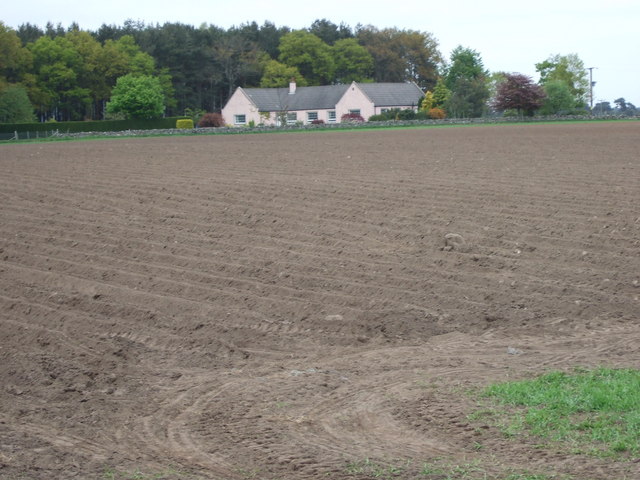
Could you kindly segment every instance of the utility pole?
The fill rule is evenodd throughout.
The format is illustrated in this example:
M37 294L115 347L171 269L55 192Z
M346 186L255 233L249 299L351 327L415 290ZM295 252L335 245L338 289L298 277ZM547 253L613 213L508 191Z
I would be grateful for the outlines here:
M590 106L590 110L593 110L593 86L597 83L593 81L592 70L598 67L590 67L588 68L589 72L589 88Z

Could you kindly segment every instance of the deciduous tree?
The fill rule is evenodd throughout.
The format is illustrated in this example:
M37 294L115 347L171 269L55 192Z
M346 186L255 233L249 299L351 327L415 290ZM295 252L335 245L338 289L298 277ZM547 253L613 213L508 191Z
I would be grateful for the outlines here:
M601 101L596 104L593 109L592 113L596 115L604 115L611 114L613 110L609 101Z
M469 79L486 78L488 73L484 66L479 52L469 48L458 46L452 52L450 56L450 65L446 68L444 77L446 86L451 90L454 90L456 82L460 79Z
M489 92L485 78L467 78L461 77L456 80L455 87L448 100L444 105L445 109L451 117L462 118L473 118L482 116L486 109L486 104L489 97Z
M111 99L107 105L107 111L110 113L120 113L124 114L126 118L150 119L162 116L164 109L164 96L160 82L157 78L150 76L128 74L118 79L112 93Z
M36 42L29 45L34 61L34 67L38 88L42 94L38 96L42 103L36 106L40 113L47 117L51 115L60 120L82 120L91 101L90 91L79 84L78 74L82 68L83 59L71 41L64 36L56 35L53 39L48 36L41 37Z
M306 86L307 82L296 67L287 66L275 60L268 60L265 65L263 76L260 83L260 87L267 88L276 88L288 86L292 78L295 79L297 86Z
M544 92L541 86L534 83L532 79L526 75L514 73L504 74L504 80L497 86L497 90L493 105L496 110L503 111L513 109L520 114L532 115L542 104L544 97Z
M586 96L589 90L589 83L587 71L582 60L576 54L562 55L557 54L551 56L543 62L536 64L536 70L540 75L540 79L539 83L543 86L552 81L560 81L566 84L574 98L575 106L583 106L586 102Z
M323 85L331 83L334 77L335 65L331 49L328 45L315 35L303 30L297 30L282 36L279 48L280 53L279 58L280 62L297 68L310 85Z
M252 82L247 81L248 76L254 76L256 85L258 83L262 73L261 64L262 57L260 52L256 45L237 32L232 31L222 38L214 47L214 62L221 70L227 82L229 98L238 85L238 83L242 78L244 86L249 86Z
M435 85L438 77L438 68L442 61L437 42L430 33L411 30L400 30L396 28L390 28L381 30L371 25L357 29L356 36L359 43L367 49L374 59L373 79L377 82L392 82L415 81L422 90L432 89Z
M451 91L447 87L443 79L439 78L437 81L433 91L433 98L434 102L433 107L438 108L444 109L444 107L447 103L451 96Z
M13 83L21 81L24 74L28 72L32 65L32 55L22 44L20 39L15 31L0 21L0 81L3 80L7 82Z
M573 113L576 109L576 102L568 85L564 82L560 80L554 80L552 81L548 81L543 87L545 94L545 98L540 109L540 113L544 115L565 115Z
M332 48L335 66L335 82L340 83L363 82L370 81L373 69L373 59L370 53L353 38L340 39L336 41Z
M34 109L28 97L26 89L19 85L11 85L3 89L0 89L0 123L19 123L35 121Z
M486 109L486 104L490 94L488 86L488 72L484 67L480 54L475 50L458 46L453 51L451 55L451 62L447 69L444 79L445 84L452 93L445 107L451 116L458 117L480 117Z
M424 97L421 102L420 106L420 110L424 111L429 112L429 110L433 109L435 104L434 97L433 93L431 91L427 91Z

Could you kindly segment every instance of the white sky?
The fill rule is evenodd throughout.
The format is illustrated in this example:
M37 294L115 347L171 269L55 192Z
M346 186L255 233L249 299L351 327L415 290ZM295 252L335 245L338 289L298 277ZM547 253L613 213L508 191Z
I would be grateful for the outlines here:
M538 80L534 65L554 54L578 54L587 67L593 67L594 93L594 103L603 100L610 101L622 97L640 107L640 0L540 0L533 2L520 2L516 0L402 0L321 0L317 1L265 0L224 1L214 0L114 0L94 2L83 0L24 0L6 2L0 12L0 20L14 28L27 22L43 27L48 21L68 27L75 20L85 30L97 29L102 23L122 25L126 19L140 20L148 24L178 22L198 26L203 23L216 25L223 28L254 21L261 25L267 20L281 27L308 28L314 20L325 18L337 24L343 22L352 27L370 24L380 28L393 27L430 32L439 43L441 52L446 59L457 45L471 48L479 52L488 70L525 73Z

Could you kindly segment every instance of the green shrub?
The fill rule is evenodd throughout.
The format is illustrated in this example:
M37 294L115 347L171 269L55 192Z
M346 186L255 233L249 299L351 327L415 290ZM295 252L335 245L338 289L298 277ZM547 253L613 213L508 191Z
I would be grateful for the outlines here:
M402 121L421 120L425 120L429 119L427 112L423 111L416 112L411 109L402 109L394 108L380 114L375 115L369 118L369 121Z
M179 129L193 129L194 127L194 123L192 119L180 119L176 121L176 128Z

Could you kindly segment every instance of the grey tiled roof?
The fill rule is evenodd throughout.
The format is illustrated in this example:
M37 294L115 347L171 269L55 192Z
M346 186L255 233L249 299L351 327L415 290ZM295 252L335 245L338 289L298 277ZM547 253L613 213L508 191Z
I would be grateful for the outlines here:
M358 85L377 107L392 106L405 106L414 105L417 107L419 100L425 95L415 83L359 83Z
M346 91L349 85L331 85L327 86L303 87L297 87L295 94L289 94L289 88L252 88L244 89L244 91L256 105L260 111L285 111L319 109L328 109L335 108L337 103Z
M330 86L297 87L295 94L289 94L289 88L248 88L243 90L251 99L260 111L291 111L298 110L333 109L350 86L351 85L328 85ZM391 106L406 106L417 105L424 94L415 83L358 83L358 85L375 105L380 107Z

